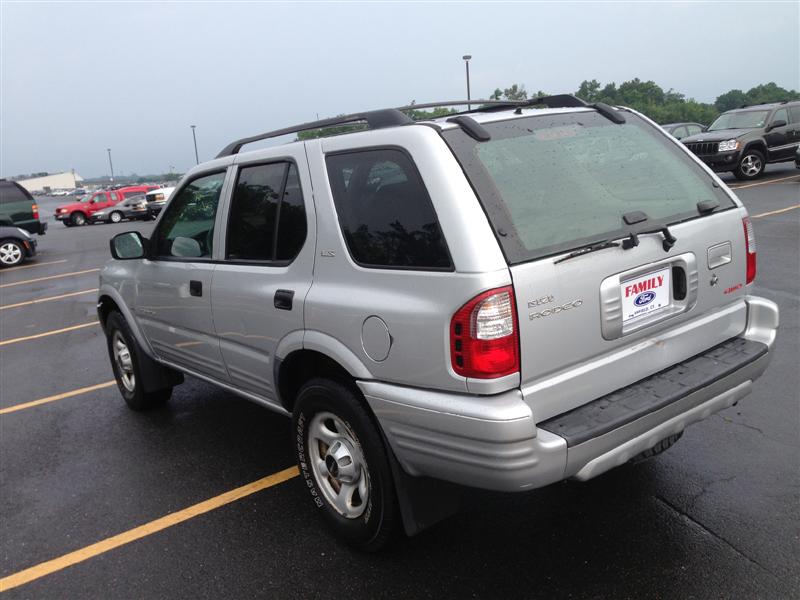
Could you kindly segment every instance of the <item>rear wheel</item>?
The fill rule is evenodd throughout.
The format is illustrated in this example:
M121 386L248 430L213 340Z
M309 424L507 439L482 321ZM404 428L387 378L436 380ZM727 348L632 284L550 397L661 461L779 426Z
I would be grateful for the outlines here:
M25 259L25 252L22 246L18 241L12 240L3 240L0 244L0 266L5 267L11 267L19 265Z
M71 214L70 219L72 225L77 226L83 226L86 222L86 218L84 214L80 212L76 212Z
M118 223L122 221L123 215L119 211L115 211L110 214L109 218L112 223Z
M766 164L765 157L760 151L753 149L747 149L743 154L733 174L740 180L750 180L758 178L763 174Z
M120 391L127 405L133 410L142 411L164 403L170 398L172 387L149 392L144 390L140 364L140 349L133 334L124 318L119 312L113 311L108 317L106 323L107 345L113 371Z
M376 425L354 391L340 383L325 379L313 379L305 384L298 394L293 419L296 455L302 476L315 504L322 512L325 519L336 535L347 543L363 550L376 551L389 541L398 527L399 519L396 495L388 454Z

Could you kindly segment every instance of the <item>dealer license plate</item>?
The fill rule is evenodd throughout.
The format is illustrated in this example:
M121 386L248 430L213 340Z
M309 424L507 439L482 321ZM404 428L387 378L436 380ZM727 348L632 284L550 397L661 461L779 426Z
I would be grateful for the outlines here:
M648 273L621 283L620 287L623 315L623 323L645 316L671 306L671 286L670 282L671 268L666 268L661 270Z

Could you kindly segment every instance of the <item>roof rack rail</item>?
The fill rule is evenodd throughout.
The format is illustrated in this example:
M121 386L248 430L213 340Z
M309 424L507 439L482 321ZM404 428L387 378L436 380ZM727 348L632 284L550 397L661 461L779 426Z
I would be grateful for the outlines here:
M382 110L368 111L305 123L236 140L228 145L218 154L216 158L237 154L244 145L293 133L342 125L366 122L368 129L378 129L395 126L411 124L413 120L398 109L384 109Z

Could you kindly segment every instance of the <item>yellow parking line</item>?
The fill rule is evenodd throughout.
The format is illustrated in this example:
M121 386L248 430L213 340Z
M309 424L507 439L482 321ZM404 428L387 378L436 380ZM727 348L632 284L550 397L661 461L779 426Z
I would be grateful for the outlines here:
M66 392L29 402L14 405L0 409L0 415L11 413L48 403L72 397L100 389L106 388L116 384L116 380L111 380L106 382Z
M25 265L3 269L1 273L6 273L17 270L28 269L37 267L42 266L65 263L68 259L63 259L61 260L52 261L46 262L39 262L32 264Z
M773 211L762 213L752 216L752 218L760 218L787 212L800 208L800 203L786 208L780 209Z
M0 346L3 346L15 343L36 339L48 336L92 326L98 324L98 321L93 321L91 322L72 326L60 329L45 332L29 336L0 341Z
M728 186L732 189L741 189L758 186L770 184L797 178L800 177L800 175L794 175L792 176L786 177L765 181L749 184L733 186Z
M99 271L101 268L96 268L75 272L55 275L43 277L0 285L0 288L4 288L43 281L79 275Z
M41 298L33 300L4 306L0 306L0 310L2 310L24 306L66 298L97 292L97 288L49 297Z
M291 467L170 514L150 522L69 553L18 572L0 579L0 592L6 591L87 560L129 543L153 534L203 514L294 478L299 474L297 467Z

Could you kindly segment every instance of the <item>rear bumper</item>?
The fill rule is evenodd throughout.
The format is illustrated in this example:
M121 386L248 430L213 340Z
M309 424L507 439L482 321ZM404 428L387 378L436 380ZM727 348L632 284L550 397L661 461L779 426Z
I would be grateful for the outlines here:
M639 390L652 389L650 379L662 377L675 368L671 378L692 383L685 386L685 393L672 394L668 402L655 402L644 397L631 403L639 411L615 422L612 428L596 427L589 436L561 437L551 423L535 423L533 413L518 389L493 396L477 396L422 390L368 381L358 383L377 418L394 453L404 470L412 476L427 476L467 486L502 491L519 491L544 486L566 478L589 479L619 465L687 426L733 404L750 392L753 381L763 373L771 358L771 350L778 327L778 310L775 304L762 298L747 297L748 319L744 333L730 342L747 345L752 351L714 370L716 348L703 353L704 369L686 369L693 359L614 393L629 398ZM642 412L642 402L648 402L647 410Z

